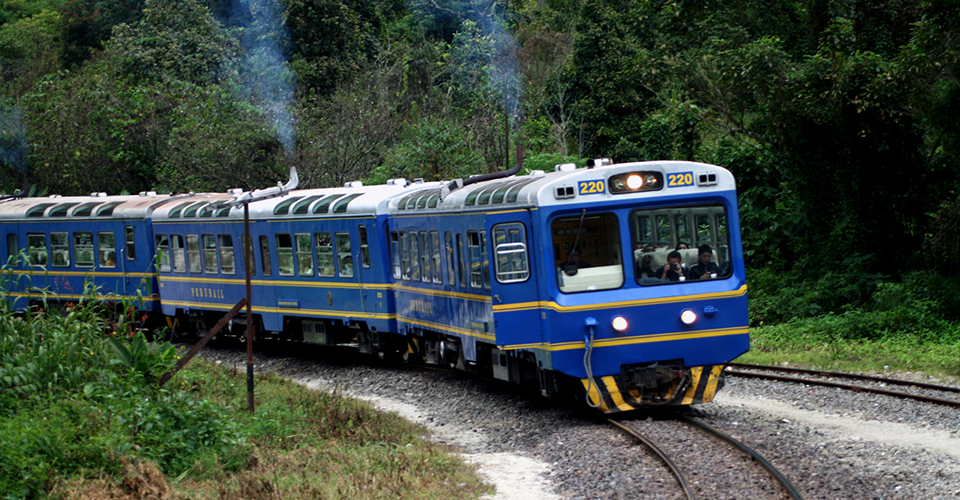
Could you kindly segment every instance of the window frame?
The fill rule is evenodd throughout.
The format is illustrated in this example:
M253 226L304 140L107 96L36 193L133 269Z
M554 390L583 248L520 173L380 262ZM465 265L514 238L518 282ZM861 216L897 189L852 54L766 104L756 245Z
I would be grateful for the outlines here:
M493 225L494 256L495 274L498 283L506 284L527 282L531 274L526 236L526 226L518 221ZM519 272L514 267L517 261L512 257L519 253L523 261L519 262L522 268ZM518 241L513 241L512 234L519 237ZM500 243L501 233L504 241ZM521 276L509 277L520 273Z
M201 249L204 266L203 266L205 274L220 274L220 266L218 257L217 238L215 234L201 234Z
M70 267L71 262L70 255L70 242L69 233L66 231L51 231L49 235L50 237L50 251L51 257L50 262L52 267L58 267L62 268L66 267ZM61 264L56 264L56 257L57 255L64 257L65 262ZM55 243L55 237L59 238L63 238L63 242L59 244Z
M94 268L96 261L95 254L96 256L93 232L91 231L76 231L73 233L74 259L74 263L77 268ZM81 244L78 240L81 236L85 236L88 238L89 244ZM81 252L89 252L89 261L81 259Z

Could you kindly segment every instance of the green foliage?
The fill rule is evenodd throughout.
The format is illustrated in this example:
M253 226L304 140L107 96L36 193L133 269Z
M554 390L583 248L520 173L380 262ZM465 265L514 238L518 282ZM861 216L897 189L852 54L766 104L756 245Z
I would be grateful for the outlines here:
M107 44L107 51L113 59L114 70L138 83L167 83L179 81L202 86L220 82L229 74L238 49L238 41L223 32L206 7L195 0L145 0L142 17L136 25L120 24L114 28L112 38Z
M383 183L389 178L403 177L408 179L421 178L427 181L431 181L464 177L482 170L483 158L470 146L472 138L465 130L447 121L436 121L430 120L418 126L407 129L401 142L389 152L384 165L374 170L368 181L374 183Z

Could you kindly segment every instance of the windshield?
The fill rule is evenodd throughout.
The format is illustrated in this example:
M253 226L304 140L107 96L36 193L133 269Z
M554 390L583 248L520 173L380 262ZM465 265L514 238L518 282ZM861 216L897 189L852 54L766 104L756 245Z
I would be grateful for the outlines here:
M581 214L556 218L552 224L553 249L559 288L563 293L611 289L621 287L624 282L621 247L617 216L612 213L587 213L585 209Z
M730 249L726 210L721 204L633 210L629 219L635 278L640 285L652 285L726 278L732 274Z

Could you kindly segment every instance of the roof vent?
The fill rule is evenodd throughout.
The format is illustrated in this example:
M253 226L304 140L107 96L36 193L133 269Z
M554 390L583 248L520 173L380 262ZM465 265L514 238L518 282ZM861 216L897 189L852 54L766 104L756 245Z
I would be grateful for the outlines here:
M614 162L609 158L601 158L588 160L586 164L588 168L591 168L610 165Z
M360 181L349 181L344 184L345 189L346 188L358 188L363 186L363 183Z
M92 197L107 197L107 193L105 192L93 192L89 195Z
M155 191L141 191L138 196L145 197L153 197L157 196L157 192Z
M388 179L386 182L387 185L395 185L403 187L406 186L407 182L405 178L396 178L394 179Z
M59 194L53 194L48 197L50 198L60 198L63 196Z
M555 165L555 171L561 171L566 172L575 170L577 168L575 163L566 163L564 164L559 164Z
M545 171L543 170L533 170L527 175L534 176L540 176L545 175Z
M244 190L241 188L233 188L227 190L227 194L234 195L239 195L243 194Z
M424 183L424 179L422 178L415 178L414 181L414 183L418 184L422 184Z

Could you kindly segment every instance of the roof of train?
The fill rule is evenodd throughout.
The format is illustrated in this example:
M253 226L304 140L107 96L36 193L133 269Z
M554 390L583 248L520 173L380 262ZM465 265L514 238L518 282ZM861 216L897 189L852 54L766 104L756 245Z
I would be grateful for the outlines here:
M665 196L664 188L646 191L614 193L606 186L608 179L618 174L628 174L634 172L659 172L665 176L682 172L690 174L690 182L682 182L667 194L682 194L694 192L735 190L735 182L731 173L721 167L704 163L671 161L654 161L617 164L546 173L539 171L526 175L515 176L472 184L444 194L442 187L420 189L405 196L393 198L389 203L390 212L397 214L427 211L485 211L536 206L540 207L584 202L579 183L603 182L603 187L596 187L589 194L591 200L628 197L640 198ZM701 181L699 174L715 174L708 180Z
M667 161L616 164L547 173L540 172L479 182L451 190L447 189L450 181L423 183L394 182L385 185L363 186L358 183L339 188L295 190L278 197L250 202L250 219L274 219L316 217L356 217L390 213L398 215L458 211L485 211L538 206L548 206L582 202L584 195L598 201L612 197L659 197L664 195L664 187L647 191L614 193L605 185L612 176L634 172L658 172L664 176L690 173L689 180L671 188L668 194L735 190L733 175L723 168L703 163ZM243 208L226 205L235 198L233 193L193 193L175 196L143 193L138 196L24 198L0 202L0 219L65 218L140 218L150 216L157 221L194 219L243 218ZM581 184L593 182L593 191L581 191ZM712 174L709 181L701 181L701 174Z
M157 208L178 198L165 194L160 195L151 192L138 195L110 196L96 194L89 196L56 196L12 199L0 202L0 220L65 220L110 218L115 219L134 219L147 217Z

